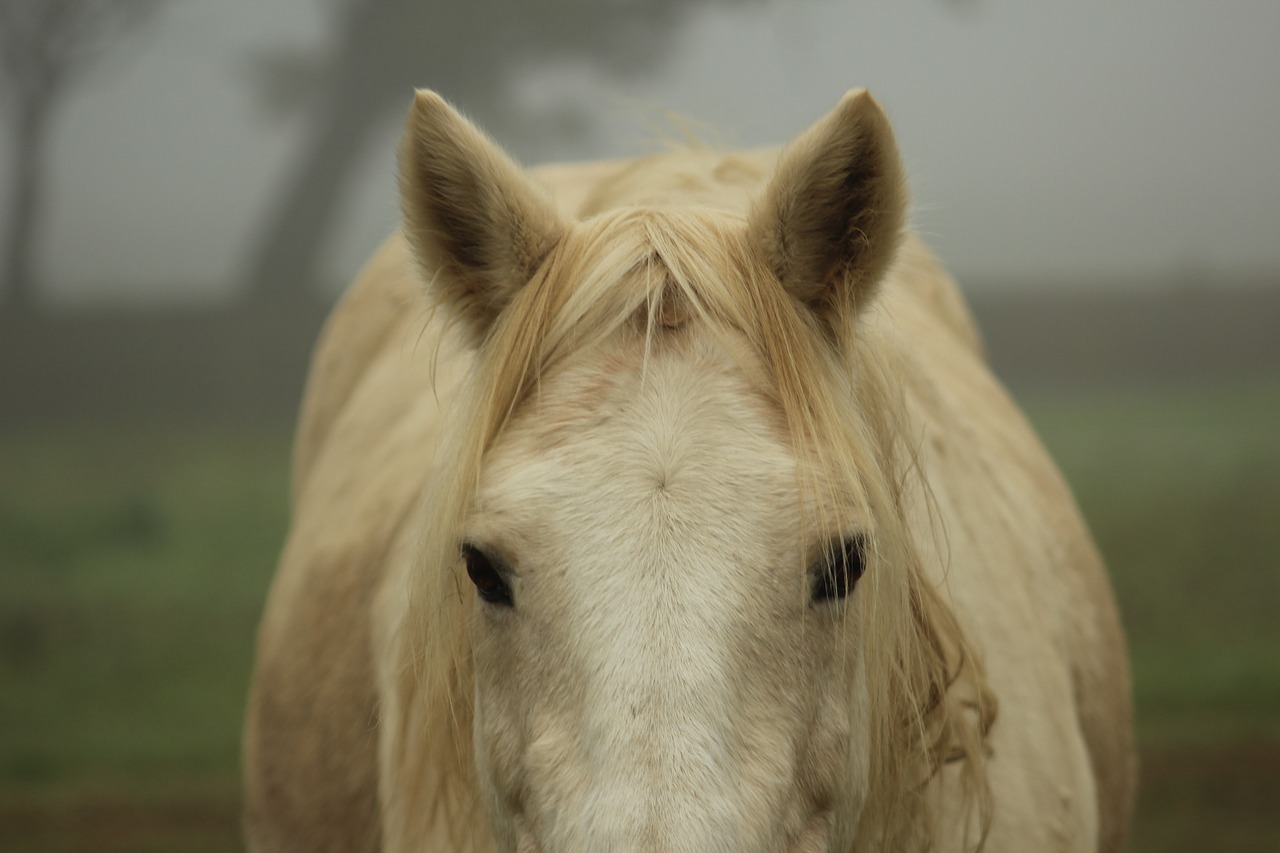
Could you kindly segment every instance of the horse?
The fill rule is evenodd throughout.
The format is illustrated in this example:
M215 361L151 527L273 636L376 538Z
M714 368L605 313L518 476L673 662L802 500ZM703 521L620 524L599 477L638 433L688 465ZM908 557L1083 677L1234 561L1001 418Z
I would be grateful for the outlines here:
M403 227L377 251L329 318L315 351L295 438L291 526L261 623L245 731L246 833L252 851L507 851L517 853L843 853L847 851L1105 851L1124 848L1136 781L1126 643L1105 568L1063 478L988 366L980 335L954 282L907 225L907 187L893 132L881 106L859 89L784 149L724 153L694 146L623 160L524 169L437 94L417 92L399 153Z

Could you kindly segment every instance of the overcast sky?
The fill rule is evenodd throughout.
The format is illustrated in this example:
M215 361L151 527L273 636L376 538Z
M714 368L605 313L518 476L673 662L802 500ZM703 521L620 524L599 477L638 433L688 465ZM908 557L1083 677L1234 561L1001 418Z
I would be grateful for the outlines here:
M506 140L526 160L635 153L651 135L649 106L677 112L717 129L723 140L749 146L784 141L824 113L849 86L868 86L890 112L911 176L917 226L966 283L1131 278L1185 280L1189 270L1226 277L1280 273L1280 3L1275 0L978 0L955 7L931 0L794 0L744 8L703 7L678 34L668 62L644 77L613 79L583 65L534 67L521 76L517 94L531 108L583 108L593 121L573 140ZM302 129L299 122L265 118L241 69L252 47L323 40L325 27L314 0L173 0L153 28L72 97L53 130L52 189L40 253L41 272L56 300L150 295L213 298L226 293ZM395 222L394 149L398 126L390 121L363 166L324 265L335 280L346 279ZM488 105L460 104L482 118Z

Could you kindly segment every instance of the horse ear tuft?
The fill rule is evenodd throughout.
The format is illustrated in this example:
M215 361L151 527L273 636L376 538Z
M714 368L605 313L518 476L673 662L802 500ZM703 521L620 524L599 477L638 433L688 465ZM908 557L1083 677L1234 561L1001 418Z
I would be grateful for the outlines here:
M750 234L785 288L833 327L851 320L858 308L868 303L895 256L905 225L907 196L902 168L890 124L880 106L864 89L847 92L836 108L783 150L774 177L751 211Z
M455 308L479 341L517 292L529 281L566 229L550 198L493 142L432 91L417 91L400 147L400 188L405 236L431 288L441 300Z

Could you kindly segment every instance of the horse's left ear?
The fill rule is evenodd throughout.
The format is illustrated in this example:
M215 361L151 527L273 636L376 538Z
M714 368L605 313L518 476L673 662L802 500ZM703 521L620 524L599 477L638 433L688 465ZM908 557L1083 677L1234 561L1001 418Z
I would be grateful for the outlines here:
M884 112L866 90L847 92L835 109L782 151L773 179L750 213L750 235L785 288L832 326L851 320L856 311L869 302L894 257L905 225L907 197L903 173L893 134Z
M482 339L500 312L532 277L567 227L548 196L493 142L432 91L417 92L400 148L400 184L405 236L432 289L463 316L476 340Z

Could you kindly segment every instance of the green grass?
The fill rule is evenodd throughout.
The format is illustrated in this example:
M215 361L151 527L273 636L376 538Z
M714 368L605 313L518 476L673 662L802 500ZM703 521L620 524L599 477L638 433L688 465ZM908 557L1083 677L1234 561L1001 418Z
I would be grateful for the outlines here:
M255 626L286 522L288 431L228 432L214 430L96 429L88 427L5 435L0 442L0 666L0 797L45 802L91 798L172 797L185 793L234 798L238 785L239 730Z
M286 524L289 429L87 427L0 433L0 848L7 850L228 850L237 848L239 735L256 623ZM1280 552L1280 383L1255 383L1238 387L1031 398L1026 408L1072 483L1111 568L1131 639L1145 779L1133 851L1280 850L1280 821L1270 815L1280 789Z
M1109 565L1130 639L1143 773L1132 851L1280 851L1280 708L1280 510L1280 383L1255 383L1241 386L1031 399L1026 408L1071 483Z
M1280 626L1274 614L1280 597L1280 384L1261 383L1237 388L1184 390L1032 401L1027 410L1070 481L1110 567L1129 633L1144 746L1264 735L1280 743Z

